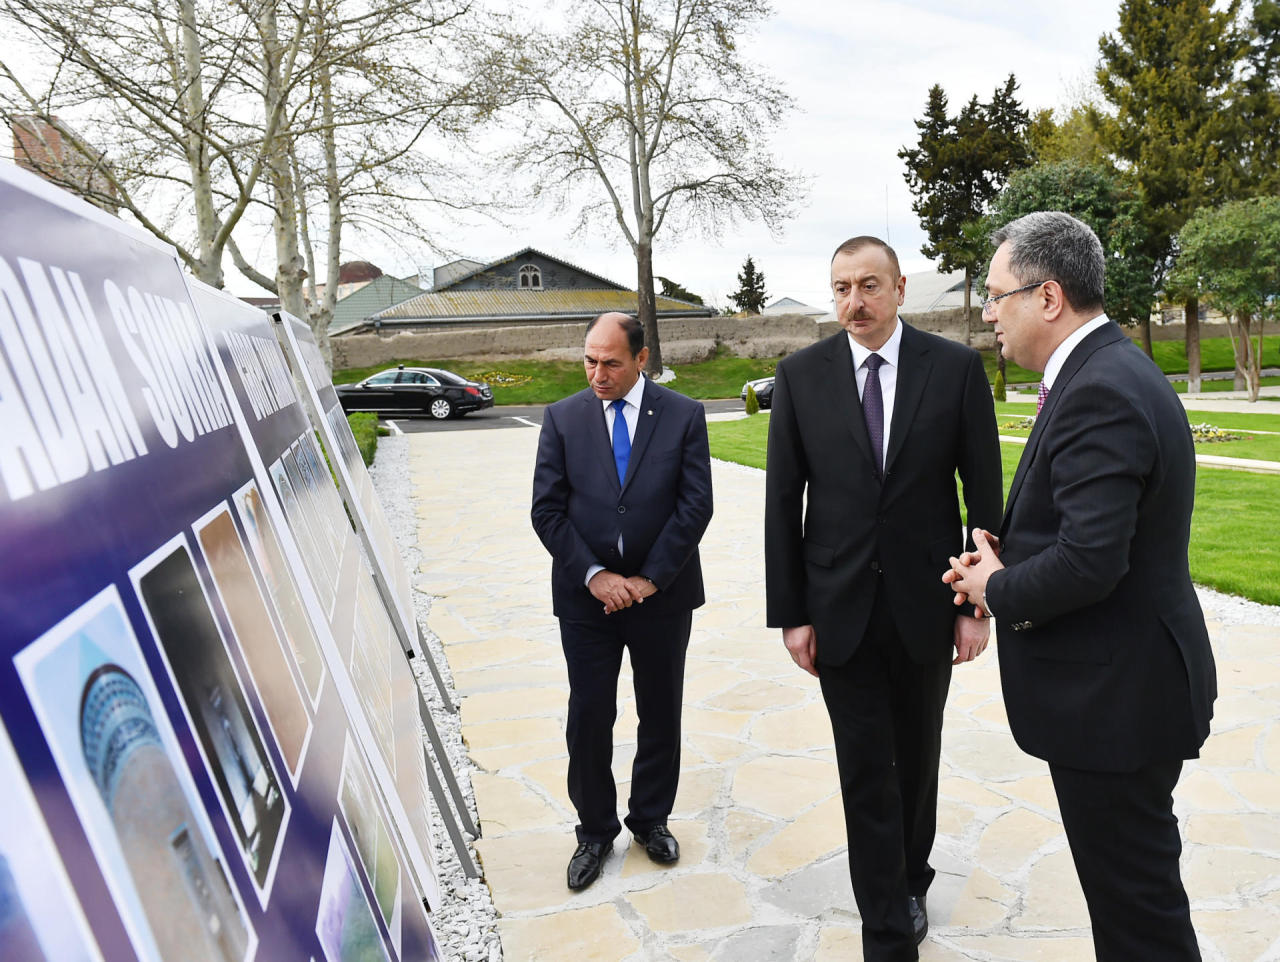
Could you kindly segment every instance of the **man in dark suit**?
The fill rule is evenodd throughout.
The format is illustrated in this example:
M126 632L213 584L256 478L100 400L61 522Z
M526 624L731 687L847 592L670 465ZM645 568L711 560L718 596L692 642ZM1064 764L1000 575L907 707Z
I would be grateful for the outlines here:
M676 794L680 762L680 725L685 658L693 610L704 602L698 543L712 516L710 462L704 409L697 402L651 382L641 375L648 355L640 322L626 314L608 313L588 325L583 359L589 388L546 408L539 442L531 516L536 533L552 556L552 595L568 669L570 692L566 734L569 754L568 791L578 813L577 846L568 866L568 887L579 890L595 881L620 829L611 764L619 671L624 647L632 664L638 727L626 826L656 863L676 862L680 848L666 825Z
M989 627L969 612L958 613L935 568L966 544L955 483L959 471L970 524L986 525L1000 513L1001 467L992 399L980 356L969 348L909 327L897 317L906 287L893 249L875 237L856 237L838 247L830 267L836 314L845 331L785 358L776 371L767 460L765 532L768 625L782 628L784 643L797 665L818 677L832 723L843 799L852 883L862 921L863 954L867 960L911 960L927 931L925 895L935 874L928 861L934 840L942 717L953 664L970 660L985 648Z
M1160 371L1103 312L1104 253L1089 227L1062 212L1040 212L1020 218L996 233L983 317L993 323L1005 357L1044 375L1039 413L1015 474L998 539L977 531L975 552L963 554L944 575L961 601L974 601L997 620L1002 687L1012 733L1023 751L1048 761L1064 826L1089 910L1098 960L1158 959L1167 962L1200 958L1178 865L1181 845L1171 797L1185 758L1195 758L1209 731L1217 680L1206 628L1189 574L1188 547L1195 478L1194 447L1183 407Z

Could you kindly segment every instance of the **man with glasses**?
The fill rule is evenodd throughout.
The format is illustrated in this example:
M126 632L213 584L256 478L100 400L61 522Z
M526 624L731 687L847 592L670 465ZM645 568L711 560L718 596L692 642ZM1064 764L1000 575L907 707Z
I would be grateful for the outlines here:
M1196 757L1208 733L1217 680L1204 620L1189 574L1187 557L1195 478L1194 447L1183 407L1160 371L1103 312L1104 253L1090 228L1063 212L1027 214L996 232L984 312L1007 359L1044 374L1043 404L1013 480L998 538L975 531L976 550L953 559L943 578L955 590L957 603L974 602L998 621L1003 694L1013 735L1025 752L1048 761L1065 830L1090 913L1098 960L1158 959L1167 962L1200 959L1178 863L1181 844L1171 796L1185 759Z
M987 527L1000 515L1001 466L992 395L977 351L908 326L897 315L906 289L894 250L878 238L862 236L839 245L830 267L836 314L844 331L787 357L777 367L767 455L765 538L768 625L782 629L784 643L796 665L817 676L831 718L844 807L851 879L862 925L865 960L915 960L928 926L925 897L935 874L929 863L935 833L942 718L953 663L969 662L986 647L990 627L969 609L957 611L937 567L965 543L956 484L959 472L970 524Z

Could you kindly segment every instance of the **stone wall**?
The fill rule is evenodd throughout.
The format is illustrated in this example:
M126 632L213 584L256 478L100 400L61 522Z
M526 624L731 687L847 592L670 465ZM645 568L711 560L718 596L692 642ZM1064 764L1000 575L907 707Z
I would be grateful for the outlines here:
M491 326L460 329L361 334L332 338L333 368L371 367L406 358L427 359L477 357L502 358L578 359L581 355L586 323ZM767 316L660 319L658 323L664 362L671 364L695 363L713 356L719 343L740 357L781 357L813 342L821 335L815 318L802 315L771 315Z
M524 358L571 360L580 358L586 323L528 324L348 335L331 339L334 369L373 367L401 359L443 359L478 357L497 359ZM840 330L837 322L799 314L660 319L658 323L664 363L673 365L695 363L712 357L720 344L737 357L779 358ZM954 340L963 340L962 309L903 316L910 324ZM980 308L973 308L972 345L983 349L995 345L990 326L981 323Z

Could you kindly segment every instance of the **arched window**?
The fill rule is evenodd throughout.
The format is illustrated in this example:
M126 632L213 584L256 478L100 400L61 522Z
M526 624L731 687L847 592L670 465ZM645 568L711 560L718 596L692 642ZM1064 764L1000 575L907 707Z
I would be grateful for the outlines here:
M536 266L531 264L526 264L519 269L519 289L542 289L541 274L540 269Z

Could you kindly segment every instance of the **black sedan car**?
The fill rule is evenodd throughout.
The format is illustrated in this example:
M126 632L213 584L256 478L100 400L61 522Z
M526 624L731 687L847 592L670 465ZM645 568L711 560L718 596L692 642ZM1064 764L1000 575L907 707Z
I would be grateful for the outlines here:
M749 387L754 389L760 409L764 410L771 409L772 396L774 383L774 376L769 376L746 382L742 389L740 397L745 403Z
M494 406L492 389L484 382L474 382L448 371L428 368L408 368L401 366L375 374L358 383L334 386L344 411L373 411L384 415L401 414L428 414L435 419L443 419Z

